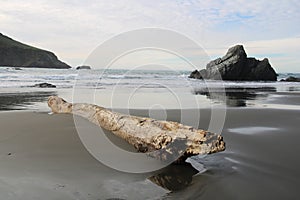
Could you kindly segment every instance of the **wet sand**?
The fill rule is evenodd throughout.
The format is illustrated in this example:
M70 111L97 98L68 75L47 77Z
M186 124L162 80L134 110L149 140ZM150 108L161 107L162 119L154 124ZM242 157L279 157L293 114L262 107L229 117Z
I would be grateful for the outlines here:
M91 156L82 144L76 131L72 115L51 115L44 113L26 111L0 112L0 200L31 199L112 199L229 199L298 199L298 190L300 174L300 164L298 153L300 149L298 142L300 138L299 132L300 110L281 109L235 108L228 108L224 128L222 134L227 145L226 152L200 157L194 157L193 160L204 166L206 171L200 174L190 166L183 166L173 165L155 172L144 174L130 174L117 171L105 166ZM208 127L211 113L209 109L199 110L201 117L199 127L204 129ZM167 110L167 120L179 121L180 110ZM145 116L149 115L148 110L131 110L130 114ZM127 144L111 136L113 142L125 148ZM188 120L192 121L192 114Z

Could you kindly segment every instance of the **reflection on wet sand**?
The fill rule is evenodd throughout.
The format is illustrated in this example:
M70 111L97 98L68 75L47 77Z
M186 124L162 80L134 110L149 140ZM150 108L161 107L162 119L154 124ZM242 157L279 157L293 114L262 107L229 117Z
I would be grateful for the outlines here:
M247 105L247 101L250 100L256 100L260 98L266 98L270 92L276 92L276 88L274 87L259 87L255 88L251 87L252 88L242 87L234 87L230 88L225 88L225 90L220 89L216 88L209 89L205 88L195 89L192 94L199 95L204 95L208 98L212 100L216 100L216 101L225 103L227 106L234 107L246 107Z
M27 109L25 108L29 105L33 105L34 103L47 101L47 98L52 95L56 95L56 92L52 91L45 92L41 91L36 91L38 92L30 92L10 93L0 93L0 110L20 110Z
M181 165L176 164L172 164L158 171L157 173L150 177L148 179L159 186L170 191L176 191L181 190L187 187L191 184L193 175L197 174L199 170L197 170L190 165L192 164L186 163L184 164L179 164Z
M294 86L290 86L292 87L288 87L288 91L293 91L291 92L296 91L300 91L300 87Z

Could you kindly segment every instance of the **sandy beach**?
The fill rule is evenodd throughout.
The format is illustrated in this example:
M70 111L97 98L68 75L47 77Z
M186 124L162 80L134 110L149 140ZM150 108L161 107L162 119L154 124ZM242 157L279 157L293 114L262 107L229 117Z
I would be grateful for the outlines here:
M122 173L105 166L91 156L81 142L76 131L72 115L60 114L49 115L45 112L17 111L0 113L1 132L0 137L0 199L6 200L27 199L141 199L214 199L218 198L227 199L297 199L297 192L300 178L298 155L300 148L298 144L300 137L298 133L299 110L244 108L228 108L226 120L222 134L228 147L225 152L206 156L193 158L198 162L203 165L206 171L200 174L190 166L171 166L155 172L146 174L134 174ZM199 110L202 116L199 128L206 128L210 118L210 109ZM168 120L179 121L180 110L168 110ZM131 110L130 113L140 116L148 116L148 110ZM126 144L117 140L113 141L126 149Z
M300 67L300 1L226 1L222 0L208 1L193 0L179 1L143 1L135 0L101 1L97 0L81 1L67 1L5 0L0 5L0 200L220 200L299 200L300 172Z
M300 164L298 157L299 144L300 83L276 82L226 82L211 81L212 87L209 92L204 81L191 80L177 74L166 76L165 72L133 72L132 76L121 78L124 84L116 84L122 71L113 71L97 88L99 71L95 70L87 71L82 79L82 83L72 89L76 71L26 70L15 73L5 69L2 73L10 75L3 78L2 84L10 84L12 77L17 76L13 80L18 86L1 85L0 98L0 200L30 200L37 199L54 200L62 200L143 199L229 199L298 199L299 172ZM85 130L79 134L78 129L99 131L99 127L85 120L78 124L71 114L47 114L51 111L47 105L47 98L52 95L57 95L70 102L83 103L93 103L126 114L150 117L155 119L175 121L201 129L222 134L226 145L226 151L215 154L191 157L185 165L170 165L162 169L147 173L125 173L110 168L93 157L80 139L80 134L86 134ZM22 87L32 82L37 77L50 81L58 86L57 88L48 88ZM103 131L112 143L127 151L136 151L133 147L110 133ZM123 157L100 145L105 153L120 162L120 166L127 165ZM136 163L140 166L147 166L147 163ZM157 87L159 82L166 87Z

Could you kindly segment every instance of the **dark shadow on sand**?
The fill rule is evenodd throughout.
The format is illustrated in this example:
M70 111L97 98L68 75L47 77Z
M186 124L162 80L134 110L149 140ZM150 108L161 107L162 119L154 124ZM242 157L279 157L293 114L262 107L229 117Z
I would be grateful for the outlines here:
M172 164L156 172L155 174L148 178L150 181L161 187L170 191L176 191L181 190L187 187L191 184L193 175L197 174L199 172L188 163L184 163L186 164L179 164L181 165L173 164Z
M290 86L292 87L288 87L288 91L295 92L296 91L300 91L300 87L298 86Z

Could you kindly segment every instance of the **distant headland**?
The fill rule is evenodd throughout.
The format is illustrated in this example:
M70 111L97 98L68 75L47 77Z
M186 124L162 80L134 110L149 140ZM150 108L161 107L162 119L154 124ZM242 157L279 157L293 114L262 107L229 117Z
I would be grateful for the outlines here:
M44 50L24 44L20 42L14 40L0 33L0 66L16 67L37 68L45 68L64 69L72 68L69 65L59 60L55 54L49 51Z

